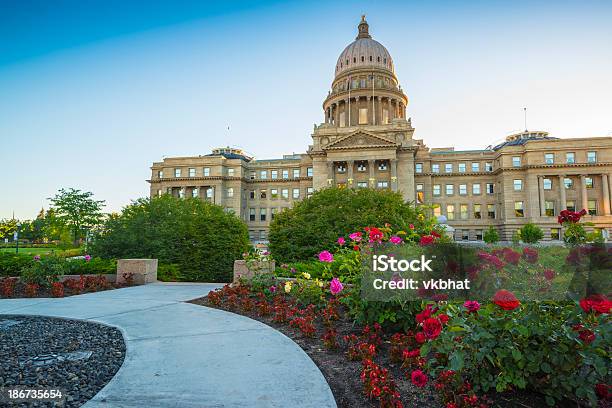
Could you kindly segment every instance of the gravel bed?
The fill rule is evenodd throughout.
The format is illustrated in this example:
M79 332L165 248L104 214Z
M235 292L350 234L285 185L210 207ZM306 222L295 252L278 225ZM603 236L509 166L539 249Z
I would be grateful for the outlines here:
M0 315L0 387L16 386L60 388L67 398L63 407L79 407L99 392L117 372L122 364L125 356L125 343L121 333L118 329L91 322L34 316L8 315ZM59 406L52 402L18 403L11 406L28 407L48 407Z

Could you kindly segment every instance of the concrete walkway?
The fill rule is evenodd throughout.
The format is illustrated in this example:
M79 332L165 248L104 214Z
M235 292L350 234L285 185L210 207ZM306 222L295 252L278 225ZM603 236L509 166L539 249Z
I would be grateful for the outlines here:
M159 284L154 284L57 299L16 299L0 300L0 314L19 314L52 316L90 320L114 326L123 331L127 347L126 360L116 375L85 407L314 407L336 407L332 393L321 372L303 350L283 334L261 323L245 317L183 302L204 295L218 286L211 284Z

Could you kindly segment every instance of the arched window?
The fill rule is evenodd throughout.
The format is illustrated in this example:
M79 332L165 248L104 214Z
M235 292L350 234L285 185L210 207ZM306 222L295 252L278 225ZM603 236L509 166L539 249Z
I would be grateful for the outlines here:
M348 67L349 63L349 59L346 59L346 64Z
M353 57L353 62L356 63L356 57Z
M387 62L386 58L384 58L384 59L384 63L386 66Z
M377 57L377 62L380 62L380 56Z
M363 56L361 56L361 62L364 62L365 61L365 57Z
M369 61L372 62L373 61L373 57L371 56L369 56Z

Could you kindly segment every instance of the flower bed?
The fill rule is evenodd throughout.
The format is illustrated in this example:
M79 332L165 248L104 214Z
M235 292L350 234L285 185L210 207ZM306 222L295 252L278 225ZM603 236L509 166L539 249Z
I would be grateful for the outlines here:
M319 253L320 277L284 267L294 279L288 282L268 273L256 274L251 280L213 292L195 303L240 313L274 326L294 339L315 361L329 382L339 406L379 406L383 407L432 406L451 408L497 406L604 406L610 397L610 354L612 350L612 335L609 312L612 304L603 294L583 296L579 303L563 296L571 290L580 295L582 289L600 288L596 283L609 282L610 250L604 247L573 247L555 256L535 248L494 248L460 252L461 265L446 256L457 248L443 246L445 241L434 228L416 241L407 233L384 227L358 231L339 239L336 247ZM440 292L418 291L418 298L412 300L398 299L386 302L369 299L360 292L360 282L365 276L363 260L384 246L395 254L438 249L436 264L447 274L465 272L472 280L480 297L460 301ZM581 280L581 276L596 277L603 273L603 280Z

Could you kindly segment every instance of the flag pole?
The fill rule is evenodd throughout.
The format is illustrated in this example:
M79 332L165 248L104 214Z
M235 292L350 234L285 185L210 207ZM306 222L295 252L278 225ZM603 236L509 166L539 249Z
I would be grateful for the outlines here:
M350 128L351 124L351 106L350 108L351 100L351 95L350 97L351 91L351 78L349 75L348 82L348 125Z

